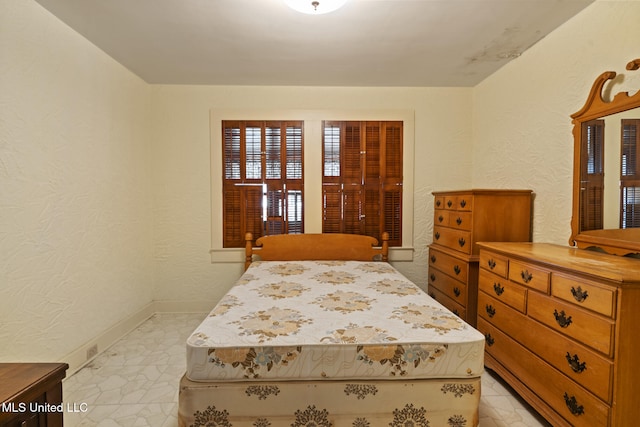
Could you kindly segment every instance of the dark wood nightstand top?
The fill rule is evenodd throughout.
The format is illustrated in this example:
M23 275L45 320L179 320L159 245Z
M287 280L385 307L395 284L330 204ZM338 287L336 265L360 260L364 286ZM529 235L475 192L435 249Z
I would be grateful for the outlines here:
M5 403L13 402L17 403L30 401L37 398L60 382L66 375L68 364L64 363L0 363L0 402ZM0 412L0 421L4 418L14 415Z

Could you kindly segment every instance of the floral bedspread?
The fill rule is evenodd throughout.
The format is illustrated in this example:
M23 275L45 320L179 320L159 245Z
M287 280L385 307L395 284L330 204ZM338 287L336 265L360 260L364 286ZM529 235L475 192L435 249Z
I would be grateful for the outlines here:
M355 379L464 378L480 376L483 370L484 336L434 300L387 263L347 261L272 261L254 262L187 340L187 377L194 381Z

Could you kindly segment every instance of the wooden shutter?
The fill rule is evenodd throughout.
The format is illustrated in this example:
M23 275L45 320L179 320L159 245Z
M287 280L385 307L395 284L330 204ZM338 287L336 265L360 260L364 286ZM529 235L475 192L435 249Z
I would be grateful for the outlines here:
M582 130L583 151L584 155L581 163L582 167L581 174L581 210L580 227L581 231L599 229L603 229L604 159L604 120L593 120L588 122L583 123Z
M621 149L621 174L620 178L621 186L620 209L620 228L640 228L640 151L638 148L640 145L640 119L623 119L621 123L622 124Z
M303 129L302 122L223 121L223 247L243 247L245 233L250 232L257 238L267 234L303 233Z
M395 246L400 246L402 243L402 201L403 169L403 131L402 122L385 122L382 127L383 149L383 183L382 187L384 203L384 212L382 216L383 223L381 229L389 233L389 244Z
M389 231L391 236L390 245L400 246L402 242L401 234L402 212L402 122L328 122L323 122L323 233L338 232L369 235L380 240L383 231Z

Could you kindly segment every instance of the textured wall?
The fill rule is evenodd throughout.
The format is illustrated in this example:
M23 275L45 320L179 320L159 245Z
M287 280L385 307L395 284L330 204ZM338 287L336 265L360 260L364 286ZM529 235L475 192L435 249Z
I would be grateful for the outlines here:
M30 0L1 0L0 5L0 187L0 360L57 360L152 301L151 270L151 205L148 160L148 112L149 86Z
M534 240L567 244L570 233L573 162L573 139L570 115L582 108L594 81L603 71L610 70L626 74L624 83L613 86L613 93L640 87L639 80L624 69L627 62L640 56L639 42L640 38L640 1L601 1L593 4L506 66L474 88L474 122L473 185L477 187L490 186L530 188L535 192Z

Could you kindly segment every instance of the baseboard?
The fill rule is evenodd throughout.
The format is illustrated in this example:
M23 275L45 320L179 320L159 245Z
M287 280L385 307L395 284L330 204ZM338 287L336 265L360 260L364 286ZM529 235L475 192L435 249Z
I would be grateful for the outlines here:
M60 362L69 363L69 368L67 372L67 378L88 364L99 355L124 336L133 330L152 316L157 313L176 313L180 312L189 313L208 313L213 307L216 302L197 300L183 300L181 301L155 301L151 302L129 316L112 326L96 337L83 344L75 350L65 356Z
M163 300L163 301L154 301L155 308L155 312L160 313L207 313L212 310L216 303L215 301L211 300Z

